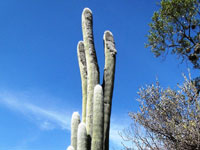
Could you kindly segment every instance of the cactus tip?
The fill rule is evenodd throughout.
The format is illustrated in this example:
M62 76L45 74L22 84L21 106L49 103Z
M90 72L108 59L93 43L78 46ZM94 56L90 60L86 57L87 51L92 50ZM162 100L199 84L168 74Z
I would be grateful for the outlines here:
M98 84L97 84L94 89L94 91L98 91L102 92L102 86Z
M109 34L107 35L113 36L112 32L108 30L107 29L104 33L105 34Z
M113 41L113 34L108 30L107 29L104 33L104 37L103 38L104 40Z
M84 14L89 14L87 13L92 14L92 11L88 8L84 8L83 12L81 13Z
M83 41L79 41L77 45L77 51L84 49L84 42Z
M74 147L70 145L71 146L67 146L69 147L65 150L74 150Z
M85 44L82 42L84 41L79 41L78 44L79 45Z
M80 116L78 112L74 112L72 116L72 118L77 117L81 118L80 117Z
M86 128L86 124L83 122L81 122L78 127L79 128Z

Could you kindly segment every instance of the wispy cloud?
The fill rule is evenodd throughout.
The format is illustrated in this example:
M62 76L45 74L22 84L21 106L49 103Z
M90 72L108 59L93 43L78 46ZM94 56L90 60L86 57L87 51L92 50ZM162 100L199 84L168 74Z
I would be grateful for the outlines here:
M125 128L129 128L127 127L131 124L131 120L132 119L128 118L128 116L124 115L126 116L115 117L117 116L112 116L111 121L110 136L110 140L112 144L113 142L113 145L111 145L111 150L112 148L114 149L118 149L123 147L122 144L122 142L124 142L122 138L119 133L120 133L121 131L122 133Z
M71 130L70 129L70 121L71 117L68 112L62 112L50 110L50 109L38 106L24 100L23 97L19 97L11 93L7 92L0 92L0 104L5 106L14 111L20 112L26 116L30 117L36 123L40 126L41 129L50 130L48 129L53 129L57 127L63 129Z
M0 105L6 106L8 108L13 111L20 113L29 118L41 128L39 129L46 130L50 130L55 129L57 128L66 130L70 130L71 114L71 112L67 112L61 111L57 109L50 109L47 105L47 107L38 106L30 102L33 102L25 99L30 96L20 96L17 94L10 92L1 92L0 90ZM124 126L118 118L116 122L116 119L112 119L112 121L110 131L110 140L113 145L112 147L119 148L121 145L122 140L118 132L124 130Z
M120 125L116 124L112 124L110 130L110 140L114 145L111 144L111 147L115 149L117 147L118 148L122 146L121 141L122 143L122 139L119 134L119 132L124 128Z

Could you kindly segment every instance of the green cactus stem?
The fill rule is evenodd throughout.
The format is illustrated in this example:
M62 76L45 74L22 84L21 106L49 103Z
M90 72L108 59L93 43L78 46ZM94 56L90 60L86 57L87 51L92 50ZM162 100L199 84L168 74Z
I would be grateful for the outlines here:
M82 122L86 123L86 114L87 98L87 70L86 61L85 54L84 45L83 41L80 41L78 44L77 49L78 59L80 71L82 84Z
M112 99L114 83L115 66L116 58L116 52L115 45L112 33L110 31L106 31L105 30L103 40L104 38L104 46L105 60L104 73L103 84L104 102L104 145L104 150L108 150L109 148L109 137L110 121L111 113Z
M71 123L71 146L73 146L74 150L77 150L77 134L78 126L80 122L80 116L78 112L74 112L72 116Z
M77 150L88 150L88 149L87 146L88 148L87 141L88 141L87 136L86 127L85 123L81 122L78 127L77 142Z
M67 150L74 150L74 147L72 146L68 146Z
M85 8L83 11L82 16L82 27L83 37L85 52L86 59L87 73L87 105L86 124L87 133L91 138L92 134L92 126L93 120L92 122L93 116L93 98L94 86L97 84L99 84L99 69L94 45L93 36L93 22L92 13L90 9L89 8Z
M92 140L92 144L91 149L94 150L103 150L103 133L104 127L104 110L103 93L102 86L100 85L96 85L94 89L94 96L93 113L93 129Z
M116 52L115 45L112 33L109 31L105 31L103 39L104 39L104 45L105 61L103 82L102 87L99 83L99 69L94 45L93 36L93 22L92 13L89 8L85 8L82 13L82 23L83 41L78 42L77 49L78 59L80 71L82 86L82 123L80 123L80 117L77 112L73 113L72 117L71 130L71 146L66 150L109 150L109 139L110 121L111 113L112 99L114 83L114 79L116 58Z

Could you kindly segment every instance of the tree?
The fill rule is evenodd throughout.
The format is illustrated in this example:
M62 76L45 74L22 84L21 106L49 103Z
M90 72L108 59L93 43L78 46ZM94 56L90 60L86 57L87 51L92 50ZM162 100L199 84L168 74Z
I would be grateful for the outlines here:
M137 149L142 150L165 150L163 149L172 150L200 150L200 97L197 91L198 91L194 83L191 79L191 76L188 80L184 75L185 81L182 86L178 85L179 90L174 90L170 88L165 89L161 88L158 81L157 81L155 85L150 85L140 89L138 93L139 95L138 101L140 102L140 111L136 113L129 113L129 116L135 121L131 129L127 129L122 136L125 140L132 141L135 145ZM130 149L126 145L124 149Z
M161 0L160 7L159 11L154 12L151 23L149 24L150 28L148 36L148 42L146 45L147 47L151 47L152 52L154 53L156 57L160 56L164 56L169 53L177 55L184 60L189 60L193 64L194 68L200 69L200 26L200 0Z
M200 76L192 80L190 76L188 80L184 75L185 81L182 86L178 86L178 91L170 88L165 89L161 88L158 81L154 84L140 89L138 93L139 95L138 101L140 102L140 111L136 113L129 113L129 115L133 120L133 124L129 129L125 129L121 135L124 141L130 141L134 144L131 148L125 145L124 148L128 150L132 149L147 150L200 150L200 98L199 94L200 88ZM156 57L165 56L169 53L176 55L184 61L190 61L195 69L200 69L200 0L161 0L160 5L160 9L153 14L152 21L149 25L150 27L146 47L151 47L152 52L154 53Z

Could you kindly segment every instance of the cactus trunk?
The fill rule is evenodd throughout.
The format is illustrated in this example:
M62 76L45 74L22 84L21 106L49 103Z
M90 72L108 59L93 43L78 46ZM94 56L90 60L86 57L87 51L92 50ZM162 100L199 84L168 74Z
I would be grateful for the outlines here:
M93 110L93 94L95 85L99 83L99 69L94 45L93 36L93 19L91 10L87 8L86 7L83 11L82 16L82 23L83 39L84 43L86 60L87 68L87 106L86 123L86 127L88 135L92 136Z
M93 127L92 144L91 149L94 150L102 150L103 148L103 141L104 119L104 108L103 97L103 93L102 86L98 85L96 85L94 89L94 99L93 116Z
M78 112L74 112L72 116L71 125L71 146L73 146L74 150L77 150L77 134L78 126L80 122L80 116Z
M83 122L79 124L78 128L78 132L77 137L78 135L77 140L77 150L87 150L87 140L88 142L87 137L86 127L85 122L84 124Z
M99 70L93 38L93 22L92 13L89 8L84 8L82 15L82 21L83 43L81 40L78 44L77 49L79 65L81 77L82 87L82 123L79 124L80 120L80 116L77 120L77 113L73 114L72 119L71 146L69 150L72 148L75 150L109 150L109 133L111 112L112 100L114 81L116 54L115 43L111 32L107 30L104 34L103 41L104 39L105 56L104 77L102 87L99 83Z
M109 135L110 121L111 109L112 103L112 99L114 83L115 66L116 56L116 52L115 45L112 33L110 31L106 31L104 34L104 47L105 59L104 76L103 83L104 101L104 150L108 150L109 148Z
M85 55L84 44L81 40L78 44L77 49L78 58L80 71L82 84L82 120L85 124L86 122L86 114L87 98L87 71L86 60Z

